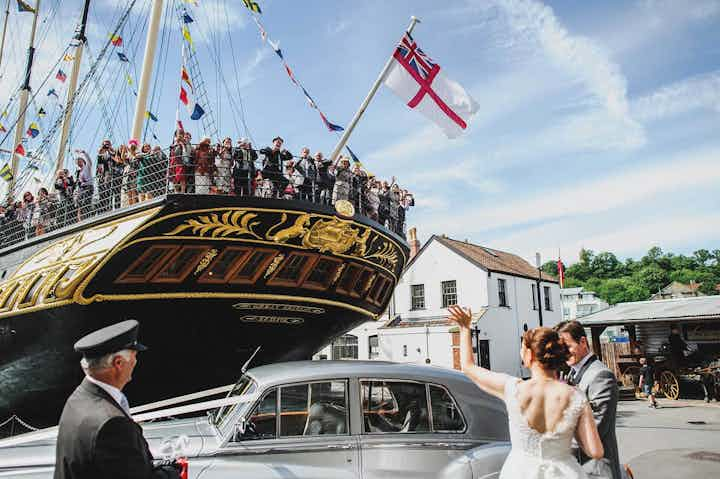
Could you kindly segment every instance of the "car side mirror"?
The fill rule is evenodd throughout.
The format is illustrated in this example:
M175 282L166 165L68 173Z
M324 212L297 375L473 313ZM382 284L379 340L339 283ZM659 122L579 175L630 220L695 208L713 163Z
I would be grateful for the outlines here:
M236 436L242 436L245 434L247 422L245 417L243 416L241 417L240 417L235 427L236 431Z

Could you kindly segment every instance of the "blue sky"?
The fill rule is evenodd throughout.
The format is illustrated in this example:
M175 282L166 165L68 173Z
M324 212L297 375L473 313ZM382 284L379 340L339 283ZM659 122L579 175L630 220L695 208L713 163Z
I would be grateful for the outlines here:
M413 14L422 20L413 34L421 47L440 64L448 76L465 86L481 107L465 136L450 141L433 125L401 103L388 89L382 87L349 142L368 169L380 177L396 176L402 185L415 192L417 204L408 221L418 227L421 241L440 233L532 257L537 250L548 260L561 252L565 261L574 262L581 247L613 251L622 256L638 256L654 245L679 253L720 246L720 0L569 1L543 3L535 0L401 1L267 1L258 1L264 10L261 19L272 39L279 42L287 61L330 120L343 126L350 120ZM237 130L228 96L243 104L247 126L256 146L263 146L278 133L295 153L303 146L329 153L336 141L288 78L275 54L261 38L240 0L202 0L189 11L196 21L191 28L216 120L222 132L235 138L246 135L243 127ZM120 104L112 116L114 137L127 139L134 100L122 77L121 64L115 58L108 64L73 140L74 146L89 148L105 132L99 106ZM159 80L152 109L160 121L152 127L164 142L174 125L181 40L177 23L170 22L166 60L157 63ZM38 84L70 37L80 10L80 0L42 0L46 12L54 6L62 13L45 21L48 32L32 84ZM1 70L0 100L4 105L22 70L29 18L13 12L10 25L13 40ZM124 1L96 0L91 8L90 48L96 55ZM149 0L139 0L123 32L126 53L139 70L144 38L131 32L147 18ZM212 58L217 51L229 92L223 87ZM184 112L180 116L197 138L203 132Z

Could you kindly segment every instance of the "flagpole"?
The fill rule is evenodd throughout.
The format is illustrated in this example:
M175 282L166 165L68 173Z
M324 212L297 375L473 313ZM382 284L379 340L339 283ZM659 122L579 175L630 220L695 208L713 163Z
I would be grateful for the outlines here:
M138 88L135 115L131 134L131 138L140 141L143 125L145 118L147 99L151 80L158 34L163 7L163 0L154 0L150 18L145 48L141 77Z
M10 4L11 0L8 0L6 5L4 22L3 27L2 38L0 42L0 65L1 67L3 56L6 36L6 32L10 10ZM0 78L2 75L0 73Z
M394 59L392 54L389 58L360 107L345 130L330 157L332 164L336 161L340 152L347 142L355 127L382 83L385 79L393 63ZM412 15L410 24L406 30L406 34L411 34L415 26L420 20L416 17Z
M90 0L85 0L81 22L75 39L78 43L75 50L75 54L68 89L66 106L65 106L63 122L58 154L55 169L56 172L64 167L64 157L69 135L77 85L84 47L87 40L85 32L90 3Z
M17 122L13 149L17 148L17 145L21 143L25 130L25 117L30 89L30 82L33 60L35 51L34 44L37 22L40 6L40 0L37 0L34 10L28 54L24 81L20 91L19 104L19 117ZM19 159L19 154L12 153L12 173L13 175L8 192L13 195L18 171Z

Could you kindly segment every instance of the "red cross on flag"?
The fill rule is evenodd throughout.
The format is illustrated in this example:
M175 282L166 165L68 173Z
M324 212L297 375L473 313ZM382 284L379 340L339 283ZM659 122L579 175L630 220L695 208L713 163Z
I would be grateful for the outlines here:
M417 110L440 127L449 138L459 137L467 128L469 120L478 109L478 105L462 86L446 77L441 71L440 66L431 59L419 48L410 34L406 32L393 55L395 61L385 81L386 85L405 101L410 108Z

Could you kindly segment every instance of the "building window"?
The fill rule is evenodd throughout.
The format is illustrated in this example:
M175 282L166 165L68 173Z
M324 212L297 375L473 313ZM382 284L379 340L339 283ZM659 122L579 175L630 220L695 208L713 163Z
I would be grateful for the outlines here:
M506 280L504 279L498 279L498 290L499 306L503 307L507 307L508 306L506 294Z
M333 360L358 359L358 340L357 336L351 335L343 335L333 341L332 348L332 356Z
M411 310L418 310L425 309L424 292L424 287L423 283L418 285L411 285Z
M407 357L408 353L407 345L403 345L403 356L406 357Z
M447 308L458 303L457 298L457 289L455 279L450 281L445 281L441 282L442 298L442 308Z
M550 293L550 287L548 286L544 286L543 288L544 292L544 296L545 310L550 311L552 311L552 307Z
M565 318L569 318L570 314L570 308L568 307L563 307L563 317Z
M538 307L537 294L537 289L536 284L531 284L532 309L537 311Z
M379 339L377 335L373 335L368 337L369 350L368 351L368 357L371 361L379 358Z

